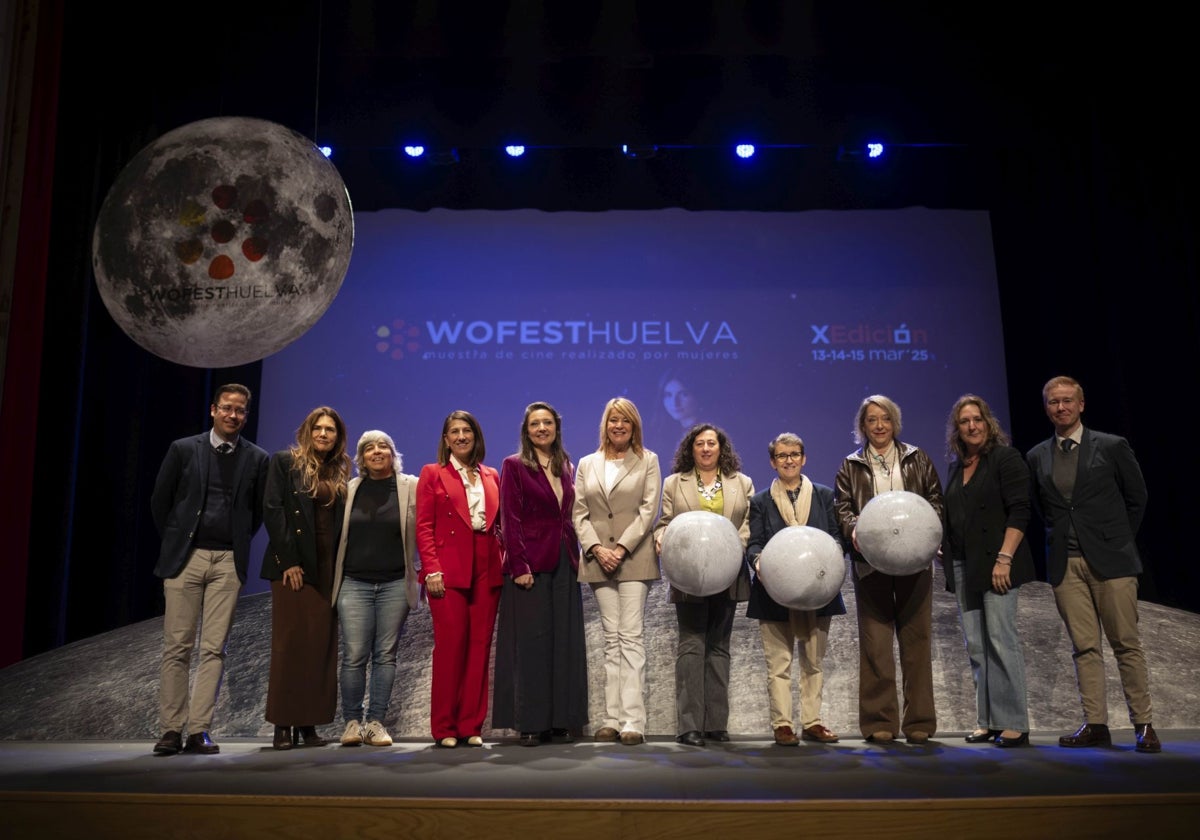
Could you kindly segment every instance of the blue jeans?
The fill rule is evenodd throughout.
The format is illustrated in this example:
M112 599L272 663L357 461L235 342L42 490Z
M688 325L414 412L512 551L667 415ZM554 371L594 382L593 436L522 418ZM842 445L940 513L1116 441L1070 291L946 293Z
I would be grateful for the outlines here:
M1001 595L990 589L983 592L967 592L964 583L958 583L956 594L959 603L968 655L976 689L977 711L977 726L982 729L1029 731L1025 669L1021 643L1017 628L1018 588ZM964 581L965 575L961 561L954 561L954 576L956 581Z
M346 577L342 582L337 601L337 608L341 633L340 687L344 722L377 720L383 722L391 696L395 678L398 641L409 611L404 578L384 583L365 582ZM371 663L370 687L365 718L363 708L368 658Z

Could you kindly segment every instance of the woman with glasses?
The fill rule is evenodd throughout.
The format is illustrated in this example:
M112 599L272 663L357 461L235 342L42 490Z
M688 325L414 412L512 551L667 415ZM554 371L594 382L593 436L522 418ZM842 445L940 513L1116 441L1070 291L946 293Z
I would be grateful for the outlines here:
M770 487L750 498L750 535L747 551L754 576L746 617L758 619L766 664L769 706L774 740L780 746L796 746L801 739L823 743L836 743L839 737L825 726L821 717L823 685L822 662L826 652L832 616L847 614L840 591L830 602L815 610L797 610L780 605L769 595L758 574L758 557L774 535L791 526L807 526L826 532L841 545L841 537L833 505L833 489L813 482L801 473L806 461L804 443L798 435L784 432L767 444L770 462L777 474ZM800 666L800 720L799 733L792 715L792 665L798 642Z

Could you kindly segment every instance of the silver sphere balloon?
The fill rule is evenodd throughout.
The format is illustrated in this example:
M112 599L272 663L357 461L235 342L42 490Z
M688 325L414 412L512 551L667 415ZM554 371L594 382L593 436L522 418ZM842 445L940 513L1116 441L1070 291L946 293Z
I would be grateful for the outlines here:
M782 606L799 610L816 610L826 605L838 595L845 579L847 568L842 547L838 541L825 531L809 526L789 526L772 536L758 558L758 575L771 598Z
M716 594L729 588L735 581L742 567L744 548L737 529L729 519L719 514L706 511L687 511L673 518L663 533L661 559L663 572L672 586L688 594L701 597Z
M941 543L943 531L941 520L932 506L924 497L909 491L889 491L873 498L865 505L858 519L856 533L859 549L868 563L877 570L894 575L915 574L928 566L935 556Z

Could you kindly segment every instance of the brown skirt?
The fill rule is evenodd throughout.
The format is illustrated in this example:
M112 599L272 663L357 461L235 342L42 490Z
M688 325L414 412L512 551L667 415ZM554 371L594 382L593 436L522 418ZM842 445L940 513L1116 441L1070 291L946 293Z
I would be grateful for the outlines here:
M272 610L271 656L266 711L267 721L279 726L304 726L325 724L334 720L337 694L336 662L337 652L336 614L327 595L317 587L306 583L299 591L292 590L281 581L272 581L271 586Z

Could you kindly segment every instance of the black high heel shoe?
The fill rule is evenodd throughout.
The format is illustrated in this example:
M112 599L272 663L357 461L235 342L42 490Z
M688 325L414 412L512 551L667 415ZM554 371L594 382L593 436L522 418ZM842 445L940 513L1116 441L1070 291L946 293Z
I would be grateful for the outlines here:
M329 741L318 735L314 726L293 727L291 738L293 746L298 746L302 739L304 746L317 747L326 745Z
M965 736L964 740L968 743L980 743L993 741L1001 734L1002 730L990 729L983 731L975 731Z
M287 750L292 748L293 744L293 736L290 728L286 726L275 726L272 745L275 750Z

